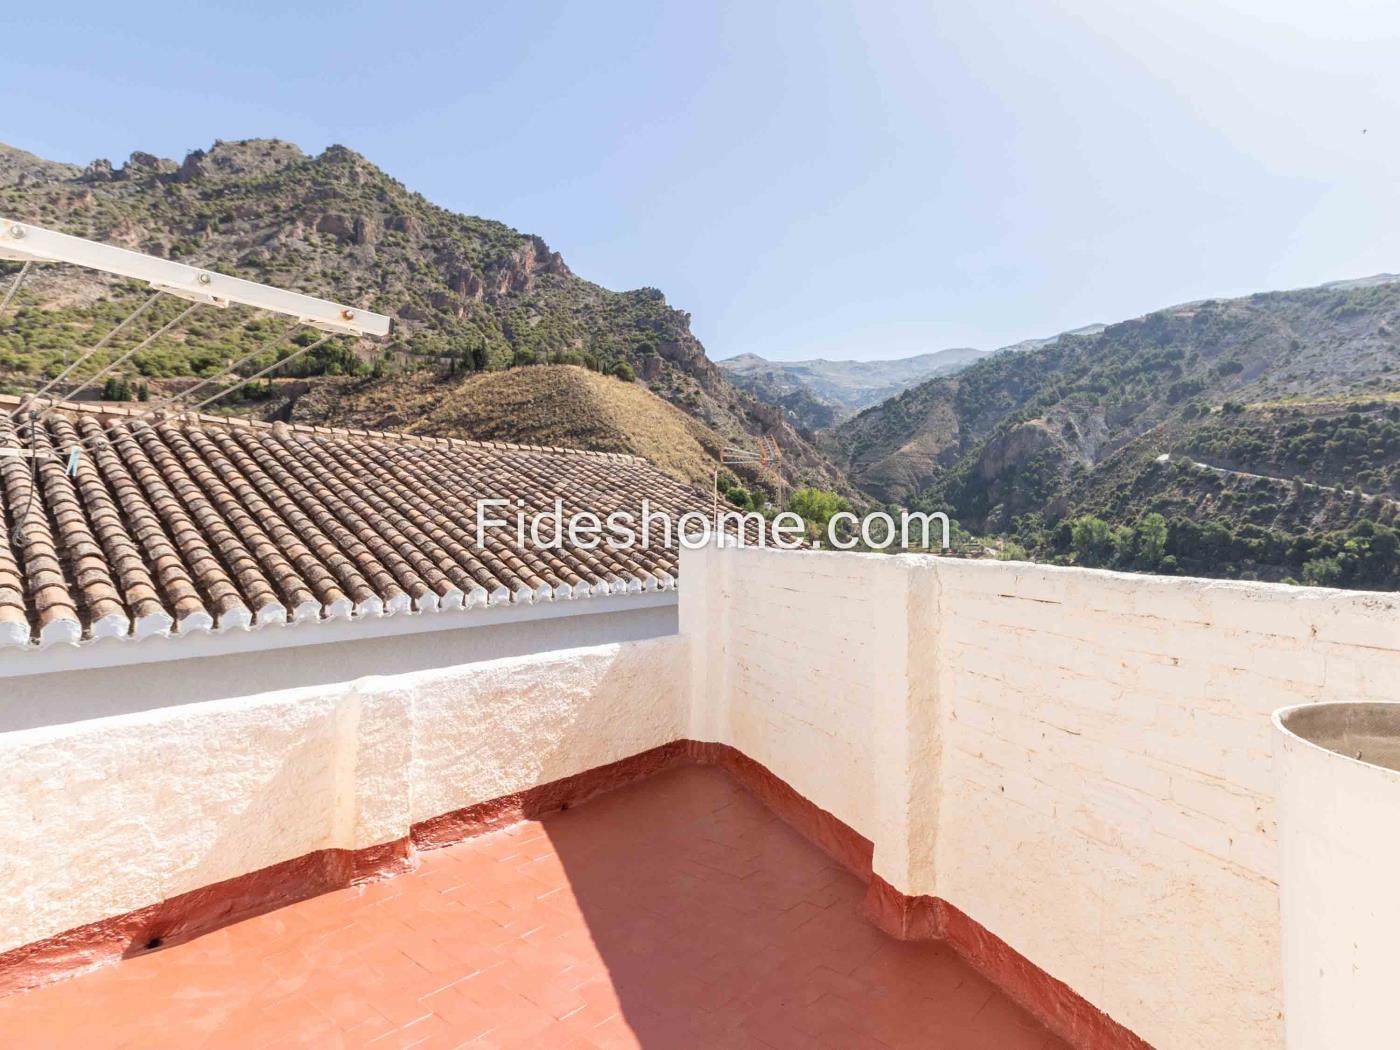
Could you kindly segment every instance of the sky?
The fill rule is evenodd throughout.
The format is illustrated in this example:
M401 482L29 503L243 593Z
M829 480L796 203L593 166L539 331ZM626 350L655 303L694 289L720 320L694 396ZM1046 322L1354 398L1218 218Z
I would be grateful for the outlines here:
M432 201L541 235L577 273L613 289L655 286L684 311L712 357L880 359L961 346L989 348L1185 302L1400 270L1400 6L1388 0L1137 0L1127 2L836 0L659 3L565 2L136 4L75 1L0 10L0 141L74 164L144 151L177 159L217 138L280 137L315 153L336 142L353 148Z

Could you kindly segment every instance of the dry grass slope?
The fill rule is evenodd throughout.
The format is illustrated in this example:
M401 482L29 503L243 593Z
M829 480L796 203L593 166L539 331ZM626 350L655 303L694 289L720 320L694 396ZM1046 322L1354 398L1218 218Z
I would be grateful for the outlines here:
M718 434L638 384L628 383L575 366L561 365L472 374L456 380L436 380L423 372L379 381L347 379L325 382L294 404L294 421L376 429L398 429L420 434L503 441L625 453L642 456L676 479L708 489L721 441Z

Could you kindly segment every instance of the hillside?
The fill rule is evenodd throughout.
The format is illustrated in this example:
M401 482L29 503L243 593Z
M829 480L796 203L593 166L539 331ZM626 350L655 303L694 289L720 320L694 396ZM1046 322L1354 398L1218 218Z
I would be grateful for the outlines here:
M1202 556L1183 525L1180 564L1198 572L1251 573L1278 579L1310 561L1325 534L1392 520L1390 498L1400 498L1400 428L1395 421L1400 385L1400 283L1381 278L1176 307L1021 353L1001 352L951 377L931 380L855 417L825 436L827 447L860 487L879 499L942 506L973 530L1017 536L1031 546L1068 554L1072 540L1055 526L1082 514L1102 517L1111 525L1130 525L1151 512L1248 536L1258 544L1237 548L1219 541Z
M1030 338L998 349L1022 352L1038 349L1051 345L1063 338L1075 336L1097 335L1104 330L1105 324L1090 324L1046 338Z
M293 400L285 415L292 421L372 429L392 429L434 436L454 436L625 453L644 457L673 477L708 489L722 437L643 387L576 366L547 365L441 379L423 372L377 381L348 377L330 379Z
M668 305L656 288L613 293L574 274L544 240L486 219L457 214L434 205L344 146L332 146L316 157L278 140L249 140L194 151L180 162L137 152L120 168L100 159L79 170L6 147L0 150L0 213L134 249L360 305L395 317L395 336L387 347L338 339L297 364L293 371L318 383L324 375L362 374L379 381L399 373L497 370L545 361L576 361L607 372L627 365L649 390L732 443L752 445L754 436L772 430L783 447L788 479L845 488L839 473L774 410L730 385L689 329L689 315ZM44 266L19 294L17 312L0 327L0 387L12 393L32 389L41 375L51 375L141 300L140 288ZM199 312L183 332L160 340L133 358L134 378L156 379L213 373L226 361L258 346L280 327L237 310ZM175 314L180 305L171 301L130 331L133 341Z
M751 353L716 362L733 383L765 402L783 407L793 424L809 432L833 426L861 410L892 397L914 385L937 376L951 374L984 357L986 352L970 348L955 348L898 359L863 361L838 360L771 361Z

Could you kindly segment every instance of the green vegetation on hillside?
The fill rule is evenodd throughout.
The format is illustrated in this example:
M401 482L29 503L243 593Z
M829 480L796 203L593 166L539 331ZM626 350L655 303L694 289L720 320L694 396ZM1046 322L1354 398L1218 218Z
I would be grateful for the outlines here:
M82 170L6 149L0 172L0 214L160 256L357 305L393 316L395 333L387 343L336 338L277 374L319 381L324 377L354 376L377 382L404 375L451 377L539 364L577 364L645 387L734 444L749 445L757 434L772 434L786 450L782 466L790 483L806 481L846 488L839 473L773 410L731 386L690 331L690 315L671 307L655 287L616 293L578 277L543 240L487 219L450 212L427 201L348 148L333 146L313 158L276 139L216 143L177 162L137 153L120 168L99 160ZM146 288L65 267L37 266L0 326L0 389L18 394L56 375L150 294ZM178 390L180 378L209 376L278 336L281 323L237 309L200 309L187 324L137 354L116 375L131 386L148 379ZM151 332L184 305L171 299L159 304L74 375L80 382ZM284 345L247 363L246 376L293 351ZM239 396L224 407L240 411L263 407L263 400Z
M1363 518L1347 528L1299 535L1246 523L1235 528L1228 520L1212 519L1203 524L1180 515L1169 519L1151 511L1130 524L1115 524L1087 514L1061 520L1051 529L1038 514L1019 518L1011 532L1020 548L1040 560L1055 563L1158 573L1255 579L1266 578L1325 586L1400 590L1400 533L1393 527Z
M1179 307L1023 353L1001 353L954 376L920 385L838 427L827 444L858 484L879 498L947 512L976 534L1007 539L1035 557L1120 568L1382 588L1397 587L1389 543L1400 491L1400 283L1364 287L1312 289ZM1168 529L1160 558L1137 541L1139 524L1159 514Z

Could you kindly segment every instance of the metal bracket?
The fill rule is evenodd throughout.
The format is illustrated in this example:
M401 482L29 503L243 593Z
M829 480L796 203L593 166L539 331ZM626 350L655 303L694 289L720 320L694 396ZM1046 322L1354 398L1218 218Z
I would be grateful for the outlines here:
M151 287L171 296L189 301L222 309L227 309L231 305L228 299L219 297L206 292L152 283Z

